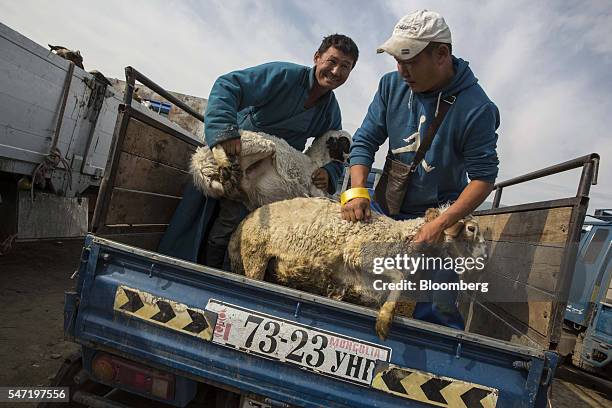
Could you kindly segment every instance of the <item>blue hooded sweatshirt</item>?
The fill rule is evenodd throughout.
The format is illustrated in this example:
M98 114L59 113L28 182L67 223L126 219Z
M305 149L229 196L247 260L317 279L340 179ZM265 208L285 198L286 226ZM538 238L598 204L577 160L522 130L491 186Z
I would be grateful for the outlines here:
M315 68L284 62L273 62L246 69L229 73L218 78L214 84L210 94L205 114L205 137L207 145L211 148L217 144L227 140L239 138L238 129L267 133L286 140L291 146L300 151L304 150L308 138L320 136L330 130L338 130L342 129L340 108L333 92L329 92L320 98L312 108L305 109L304 104L315 81ZM339 178L343 170L343 164L336 162L330 162L324 166L330 177L330 186L337 186Z
M397 71L385 74L380 81L378 90L361 126L354 135L349 160L351 166L359 164L371 167L377 150L389 138L389 150L401 149L394 157L407 164L411 163L419 143L423 139L440 103L446 103L440 100L453 95L457 98L448 111L424 160L411 178L401 209L400 218L420 216L429 208L457 199L470 180L481 180L493 184L497 176L499 163L496 151L497 136L496 130L499 126L499 111L481 88L466 61L453 57L455 74L451 83L443 89L427 93L413 93L410 88Z

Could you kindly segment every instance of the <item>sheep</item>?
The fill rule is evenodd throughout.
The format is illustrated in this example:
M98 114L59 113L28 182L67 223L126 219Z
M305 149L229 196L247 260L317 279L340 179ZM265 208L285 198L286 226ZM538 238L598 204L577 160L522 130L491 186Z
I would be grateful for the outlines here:
M97 70L92 70L88 72L95 78L95 80L104 85L108 86L112 86L112 83L106 78L104 74Z
M216 146L211 150L206 146L198 148L192 157L190 169L195 184L205 195L215 198L223 197L242 202L250 210L277 201L303 196L325 197L326 193L316 187L311 180L312 172L331 161L344 162L349 151L351 136L345 131L329 131L315 140L305 153L300 152L292 147L284 140L267 134L240 130L242 147L239 160L227 156L220 146Z
M48 44L51 51L55 51L56 54L61 57L74 63L74 64L84 70L83 62L83 58L81 55L79 50L73 51L65 47L61 46L56 46Z
M415 245L410 242L422 226L436 217L447 208L429 209L424 217L403 221L396 221L383 215L373 214L369 222L351 222L341 219L340 204L326 198L296 198L260 207L245 218L231 237L228 250L233 272L261 281L265 278L279 284L312 293L371 307L380 307L376 323L376 333L383 340L387 337L399 298L399 291L393 291L383 300L384 293L373 290L372 282L379 277L372 274L366 259L383 256L393 256L400 253L416 254ZM460 248L456 241L463 241L471 257L486 256L486 247L475 220L469 216L445 230L443 250L449 256L465 256L465 248ZM392 271L387 277L397 283L403 276L403 272Z

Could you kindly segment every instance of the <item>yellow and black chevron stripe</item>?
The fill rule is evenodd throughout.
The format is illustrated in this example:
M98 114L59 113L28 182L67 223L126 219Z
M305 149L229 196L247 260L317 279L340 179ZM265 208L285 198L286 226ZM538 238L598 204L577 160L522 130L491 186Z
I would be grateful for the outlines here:
M176 331L197 337L203 340L211 341L214 331L217 317L216 313L189 307L185 305L171 300L158 297L140 290L123 286L119 286L115 292L114 310L118 312L138 318L154 324L160 325Z
M389 365L377 371L372 382L371 387L397 396L430 404L434 406L453 408L493 408L497 405L498 390L480 385L446 377L442 377L416 370Z

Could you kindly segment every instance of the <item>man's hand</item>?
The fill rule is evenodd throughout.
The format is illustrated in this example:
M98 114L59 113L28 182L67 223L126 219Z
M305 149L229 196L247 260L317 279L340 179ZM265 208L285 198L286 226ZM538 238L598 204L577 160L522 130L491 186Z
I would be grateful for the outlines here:
M361 220L366 221L371 218L370 200L363 198L354 198L341 207L341 214L343 219L349 221L356 222ZM351 185L352 188L365 187L370 169L364 165L354 165L350 167Z
M311 177L313 184L318 188L328 193L329 185L329 175L327 171L323 168L319 168L314 171Z
M239 139L232 139L221 142L221 145L223 149L227 155L239 155L241 152L241 139L237 138Z
M439 242L441 235L444 230L444 225L438 221L437 222L438 218L431 221L423 225L423 226L419 231L414 238L412 242L417 243L422 243L431 244Z
M490 194L493 189L493 184L478 180L472 180L460 195L456 202L452 204L449 208L436 218L424 225L414 238L413 242L421 242L430 244L436 242L440 237L444 230L451 227L464 217L472 212Z
M365 221L369 220L371 217L370 200L363 198L354 198L341 207L342 219L354 222L362 220Z

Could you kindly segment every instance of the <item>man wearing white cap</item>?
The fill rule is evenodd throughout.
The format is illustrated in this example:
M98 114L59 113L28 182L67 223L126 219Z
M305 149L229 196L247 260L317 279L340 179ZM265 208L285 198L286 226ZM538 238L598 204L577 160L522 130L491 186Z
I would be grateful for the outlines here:
M403 17L396 25L390 38L378 48L377 53L386 52L397 60L397 71L384 74L361 127L355 133L349 159L351 167L351 188L343 196L342 215L344 219L354 221L369 219L372 207L376 208L365 188L368 174L378 148L388 139L389 151L384 173L375 195L376 200L386 214L400 220L422 216L426 209L446 203L453 203L447 211L423 227L416 238L416 242L435 243L444 230L475 209L491 193L498 171L498 162L496 148L499 111L478 84L466 61L452 55L452 42L450 29L441 15L423 9ZM457 328L463 328L463 321L453 305L442 305L435 302L428 304L418 304L413 317Z

